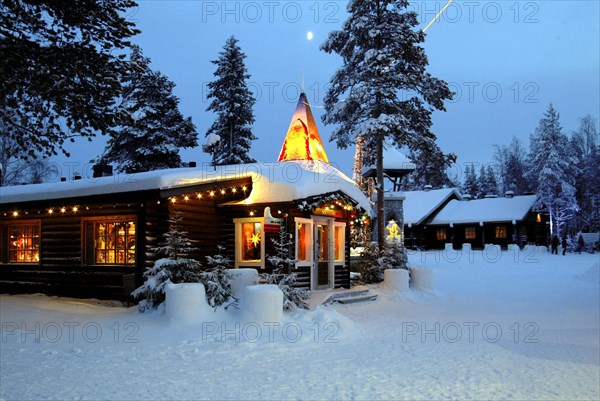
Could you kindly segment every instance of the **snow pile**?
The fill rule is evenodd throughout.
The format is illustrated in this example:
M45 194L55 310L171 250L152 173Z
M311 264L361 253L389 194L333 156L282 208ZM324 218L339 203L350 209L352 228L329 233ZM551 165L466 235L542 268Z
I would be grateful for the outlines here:
M244 289L249 286L257 285L259 281L259 275L257 269L247 268L238 268L234 269L228 269L227 274L230 283L232 295L237 299L241 299Z
M416 289L427 290L432 290L434 287L434 279L433 270L429 268L410 268L411 281L410 282L412 287Z
M277 285L268 284L247 287L243 290L242 297L241 307L245 313L246 318L257 323L268 323L281 322L283 315L283 293Z
M409 290L409 271L405 269L385 269L384 272L384 280L383 284L385 289L392 291L405 292Z
M204 285L200 283L188 283L176 284L170 283L165 287L166 299L166 315L173 323L192 324L198 324L205 320L210 316L211 310L206 301L206 297Z

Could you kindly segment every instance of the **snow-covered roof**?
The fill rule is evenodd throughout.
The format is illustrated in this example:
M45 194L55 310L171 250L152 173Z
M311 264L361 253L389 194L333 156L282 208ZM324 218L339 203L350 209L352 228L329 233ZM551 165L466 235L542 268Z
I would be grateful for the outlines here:
M164 190L220 181L251 177L253 183L251 192L244 203L286 202L332 192L341 191L353 199L366 211L370 211L370 204L367 198L346 175L332 166L322 161L288 161L283 162L242 164L212 167L208 163L198 168L189 168L169 169L133 174L117 174L107 177L70 181L6 187L0 187L0 204L90 196L158 189Z
M384 144L383 156L384 170L403 170L407 172L415 170L416 166L408 157L389 144ZM376 169L376 166L371 165L363 167L363 174L367 173L371 170Z
M452 200L438 213L430 223L431 225L460 224L486 222L509 222L522 220L532 208L536 200L536 195L529 195L525 196L517 196L510 198L487 198L465 201Z
M403 208L404 208L404 224L409 224L416 225L421 224L438 208L453 195L459 198L461 197L459 192L454 188L444 188L444 189L416 191L406 191L401 193L405 196Z

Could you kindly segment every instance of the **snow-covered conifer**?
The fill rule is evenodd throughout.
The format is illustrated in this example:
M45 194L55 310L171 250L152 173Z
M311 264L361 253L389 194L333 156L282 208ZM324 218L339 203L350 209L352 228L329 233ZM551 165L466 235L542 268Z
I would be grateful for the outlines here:
M225 247L219 246L218 248L219 252L213 256L207 256L207 262L210 267L209 270L202 272L201 276L201 280L205 287L207 300L208 304L213 307L224 305L228 301L233 300L232 304L237 305L237 299L233 296L229 276L228 278L227 270L231 268L231 260L224 255Z
M284 224L281 224L278 238L273 238L272 241L275 248L275 255L268 256L267 259L274 267L272 273L265 273L261 275L267 284L274 284L278 286L283 293L283 310L289 310L297 307L305 309L309 309L308 301L310 293L306 289L296 287L297 275L291 271L297 260L290 256L293 249L294 243L290 238L290 234L287 231Z
M538 199L535 206L536 210L549 213L551 227L551 233L560 237L563 224L574 216L579 209L576 198L575 178L578 173L576 162L568 148L568 139L562 132L558 113L551 104L548 108L531 138L530 153L528 158L529 164L527 174L533 188L535 188Z
M217 78L208 85L208 98L212 100L207 110L216 113L216 119L205 135L209 138L206 149L213 157L213 164L218 165L248 163L256 162L248 154L253 140L257 139L252 132L252 125L255 119L252 108L255 103L255 99L248 87L247 81L250 77L247 71L244 60L246 56L238 45L238 41L233 35L226 42L217 60L211 62L218 67L213 75Z
M179 153L179 149L197 146L197 131L190 117L184 118L179 110L179 100L173 93L174 83L161 73L150 70L150 59L143 56L141 49L134 45L131 56L131 70L124 78L121 111L125 116L116 132L111 135L103 155L98 159L104 163L115 163L119 172L132 173L168 168L183 167Z
M353 146L357 137L362 138L376 161L377 175L377 221L384 221L383 190L383 143L388 138L398 148L431 150L436 138L431 131L431 114L434 109L444 110L444 100L452 98L450 90L445 82L435 78L426 71L428 61L422 46L426 35L417 27L419 23L416 13L408 10L408 0L351 0L347 8L349 16L340 30L332 32L321 48L326 52L339 54L343 60L342 66L333 77L325 98L326 113L322 120L327 124L339 124L331 135L341 149ZM378 224L379 248L385 248L385 233L383 224Z
M157 254L162 254L164 257L156 261L151 269L148 270L143 274L146 279L144 283L132 293L133 298L140 299L138 307L141 312L157 308L165 299L165 286L170 283L196 283L201 282L202 272L202 266L198 261L186 257L188 254L196 249L187 237L187 232L182 230L180 224L183 218L180 212L176 211L172 217L168 220L169 224L169 230L164 236L165 241L164 245L156 247L154 250Z

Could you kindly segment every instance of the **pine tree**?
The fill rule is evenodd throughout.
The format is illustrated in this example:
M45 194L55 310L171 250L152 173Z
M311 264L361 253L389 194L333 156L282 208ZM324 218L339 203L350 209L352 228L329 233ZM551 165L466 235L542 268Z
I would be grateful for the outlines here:
M131 56L132 71L125 78L121 108L127 117L117 131L109 140L103 156L99 157L102 163L116 163L118 171L128 173L144 172L158 169L182 167L179 149L193 147L197 145L197 131L190 117L184 118L179 110L179 100L173 93L174 83L161 73L150 70L150 59L143 56L140 48L134 45Z
M377 188L378 247L383 251L385 239L383 191L383 143L388 138L398 148L408 147L411 151L432 149L436 137L430 130L433 109L444 110L444 100L453 97L445 82L435 78L425 71L429 62L421 45L426 37L422 31L415 29L418 23L416 12L408 12L408 0L351 0L347 8L349 15L341 30L332 32L321 48L328 53L338 53L343 59L343 64L333 77L325 98L326 113L322 120L327 124L339 124L331 137L341 149L354 144L357 137L364 139L368 152L375 157L377 170ZM415 94L405 100L402 91Z
M529 163L527 175L533 189L535 188L538 199L535 206L536 210L548 213L550 218L551 235L561 236L562 227L566 221L570 220L579 209L576 199L575 180L578 171L575 160L568 148L568 139L562 132L558 114L551 103L548 108L531 138L530 153L528 157Z
M267 259L274 267L272 273L264 273L261 275L267 284L276 284L283 293L283 310L290 310L297 307L305 309L309 308L308 301L310 292L302 288L296 288L297 275L291 271L297 261L289 256L294 246L294 242L290 239L290 235L287 231L284 224L281 224L278 238L271 238L275 249L275 255L268 256Z
M498 187L497 183L496 174L493 167L490 165L488 165L486 171L486 185L488 193L492 195L497 195L498 193Z
M247 81L250 77L245 66L244 60L246 56L241 50L238 44L238 40L233 36L226 41L218 59L211 62L217 66L214 76L216 80L208 84L208 99L213 99L206 111L216 112L217 116L215 121L205 135L210 138L207 147L207 152L211 153L214 165L249 163L256 162L248 154L253 140L257 139L252 132L252 125L255 120L252 109L255 103L255 99L248 87Z
M466 166L465 170L465 174L464 181L462 188L462 193L470 195L474 197L478 194L477 187L477 179L475 171L474 164L471 164Z
M453 154L444 154L437 144L432 143L425 149L416 149L410 152L410 158L415 161L415 170L408 175L404 181L405 185L403 186L404 190L421 190L427 185L431 185L433 189L437 189L441 188L454 186L454 184L448 176L447 171L456 161L457 157Z
M137 6L133 0L108 0L104 1L2 1L0 7L0 121L16 133L14 137L25 158L56 155L61 150L65 155L64 143L77 137L92 138L98 133L107 134L118 124L119 114L114 104L120 95L119 77L127 71L129 66L120 56L121 51L129 46L129 38L139 32L126 16L128 9Z
M495 145L494 160L498 169L499 182L502 194L508 191L512 191L517 195L521 195L528 191L527 181L524 176L525 172L525 166L526 152L519 138L513 137L510 145Z
M232 305L236 306L238 300L233 296L231 286L227 272L227 270L231 268L231 263L230 259L223 255L225 247L221 246L217 246L219 251L215 256L207 256L207 262L210 267L210 269L201 274L201 279L204 284L206 291L206 295L208 304L213 307L217 307L223 305L230 300L234 301L228 306Z
M197 283L202 282L202 266L198 261L186 257L190 253L196 249L187 237L187 232L181 230L181 222L183 218L181 212L177 211L169 220L169 230L164 236L165 240L165 244L154 249L155 253L164 255L164 257L156 261L151 269L147 270L144 274L146 280L143 285L136 289L131 296L142 300L138 305L139 310L143 312L147 310L156 309L161 303L165 301L165 287L170 283Z
M600 207L600 163L597 142L597 131L594 119L589 114L581 119L579 130L572 135L569 148L572 152L579 170L575 178L576 197L581 209L577 216L577 220L574 222L573 231L597 231L600 225L598 208Z

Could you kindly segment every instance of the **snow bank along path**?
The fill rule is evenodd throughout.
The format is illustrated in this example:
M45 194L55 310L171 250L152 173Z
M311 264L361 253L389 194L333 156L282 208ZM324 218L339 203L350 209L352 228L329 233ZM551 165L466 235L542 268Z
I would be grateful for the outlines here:
M242 311L215 311L211 321L196 325L178 325L159 314L141 315L133 308L125 308L99 302L37 296L0 296L0 399L464 399L600 399L600 292L598 255L551 255L532 249L527 252L503 252L499 257L478 252L416 253L409 256L410 265L434 268L435 290L398 293L371 287L380 296L376 302L353 305L337 305L286 314L277 327L242 320ZM322 293L312 297L316 304Z

